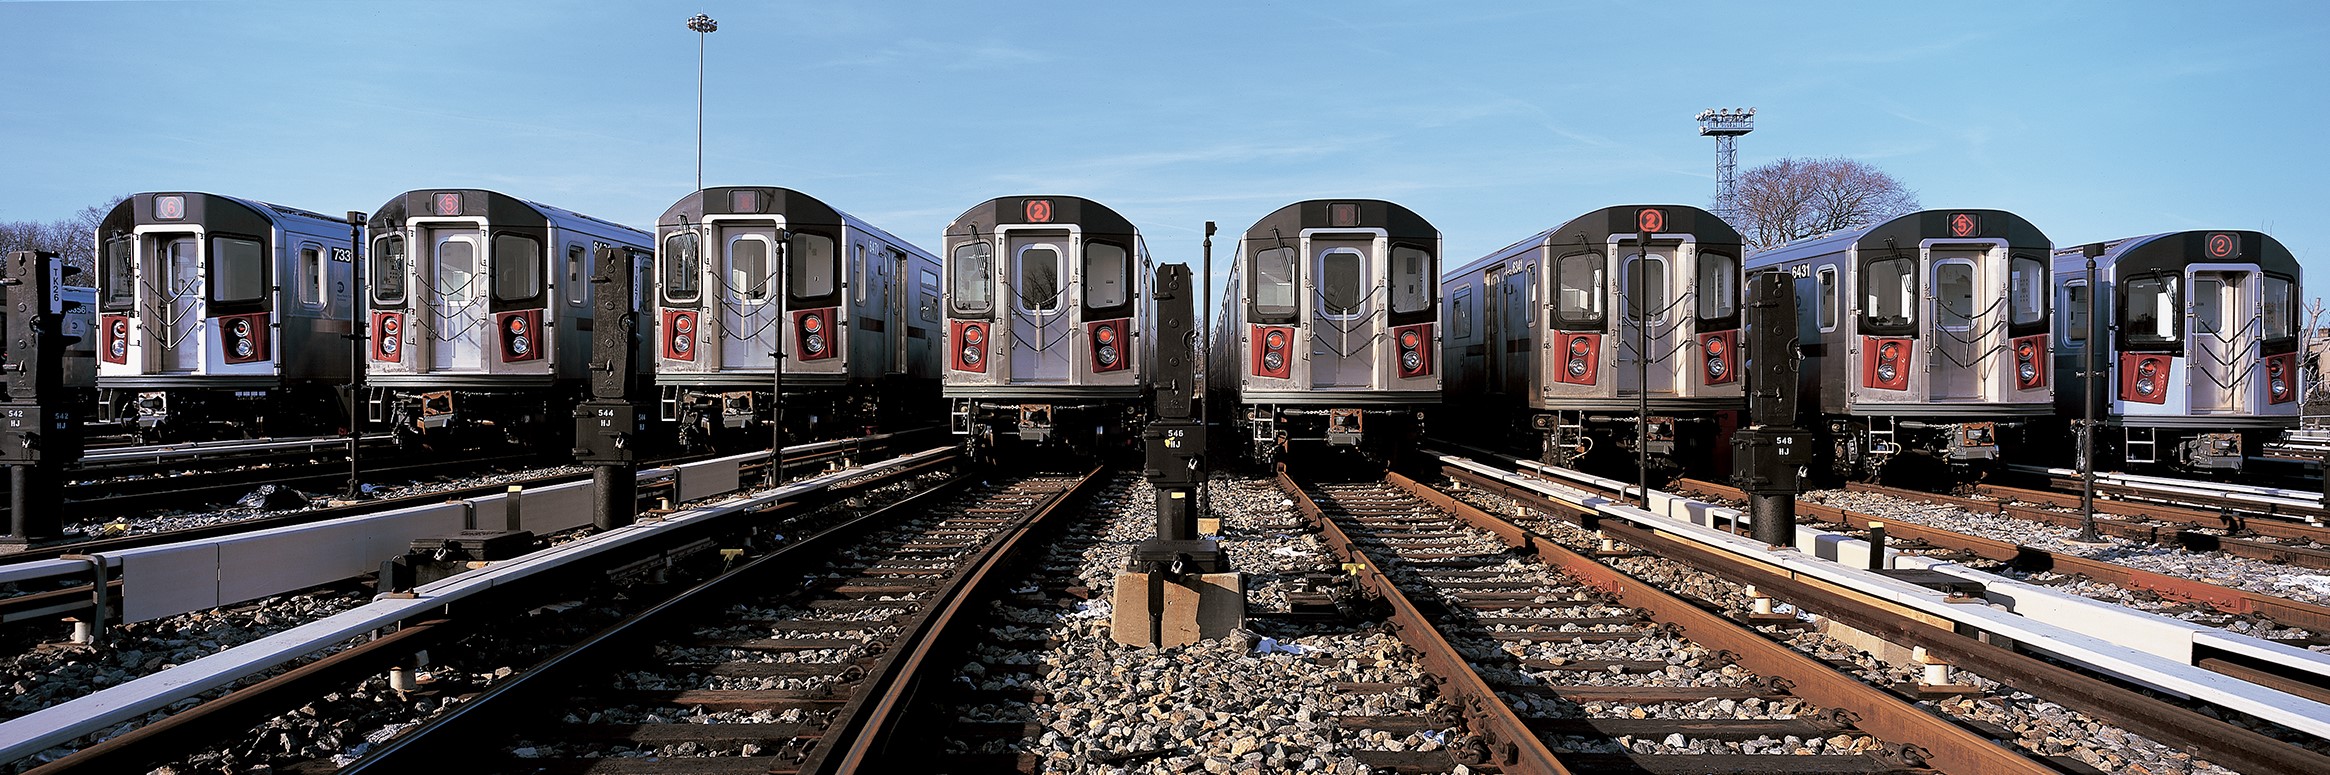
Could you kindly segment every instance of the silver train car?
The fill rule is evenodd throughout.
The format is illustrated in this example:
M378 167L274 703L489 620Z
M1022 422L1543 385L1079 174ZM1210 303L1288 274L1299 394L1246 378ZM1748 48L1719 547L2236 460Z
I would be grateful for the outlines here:
M1440 232L1427 220L1395 202L1364 199L1319 200L1292 203L1262 218L1243 232L1218 314L1220 321L1206 368L1211 389L1226 410L1228 423L1250 441L1254 458L1273 461L1303 444L1354 447L1380 459L1422 433L1422 411L1441 402L1439 268L1442 245Z
M97 418L154 441L331 432L346 424L343 389L350 375L353 290L350 285L355 228L343 219L262 202L199 192L161 192L130 195L105 216L97 230Z
M1054 443L1085 451L1134 445L1156 345L1149 333L1151 260L1139 231L1125 217L1097 202L1072 196L1009 196L983 202L957 217L944 232L946 359L941 391L949 404L951 429L974 450L992 450L1000 442Z
M629 227L482 189L416 189L388 200L370 216L366 279L369 296L367 372L368 417L406 438L499 434L519 443L532 444L570 434L572 405L583 396L592 343L592 258L602 245L631 251L635 273L643 274L651 262L651 236ZM649 366L643 347L637 365L642 375Z
M2096 253L2096 281L2104 291L2100 322L2110 341L2097 360L2103 377L2095 416L2106 423L2096 438L2099 466L2228 473L2242 470L2246 455L2298 424L2303 394L2298 313L2301 268L2291 251L2269 235L2243 230L2194 230L2132 237L2055 251L2052 262L2058 308L2054 367L2059 424L2068 433L2082 413L2089 383L2083 379L2090 331L2086 254Z
M804 193L775 187L718 187L692 193L674 204L658 219L654 306L654 367L664 420L676 423L684 449L704 448L717 437L743 437L751 443L765 442L772 415L773 356L783 359L787 432L819 437L838 432L860 432L888 422L899 427L938 415L940 264L936 256Z
M1441 292L1449 330L1443 356L1448 377L1446 414L1487 441L1531 449L1551 463L1572 466L1588 463L1632 470L1636 463L1637 421L1646 392L1650 414L1643 426L1654 469L1707 474L1728 469L1728 437L1746 404L1739 369L1741 239L1738 232L1708 211L1685 205L1624 205L1592 211L1450 271Z
M1798 424L1822 437L1830 474L1845 478L1868 478L1913 457L1945 465L1954 472L1976 471L2022 453L2002 450L2054 412L2048 343L2052 329L2050 292L2052 244L2044 233L2022 217L2002 210L1930 210L1902 215L1874 225L1780 246L1748 257L1747 272L1779 271L1794 277L1802 357L1800 411L1818 414Z

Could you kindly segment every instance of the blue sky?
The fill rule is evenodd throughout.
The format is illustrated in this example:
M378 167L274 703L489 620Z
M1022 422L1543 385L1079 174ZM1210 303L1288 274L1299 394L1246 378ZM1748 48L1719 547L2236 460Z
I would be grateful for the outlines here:
M2320 185L2330 166L2330 3L1165 2L456 2L0 2L9 62L0 80L0 220L57 218L111 195L148 190L210 190L333 213L371 208L418 187L481 186L643 227L692 187L697 39L683 20L703 11L722 25L708 40L705 183L785 186L803 190L928 248L951 217L992 196L1049 192L1097 198L1140 225L1157 260L1197 262L1202 223L1217 220L1226 237L1287 202L1320 197L1377 197L1405 203L1441 228L1450 261L1465 261L1591 209L1646 200L1705 205L1713 193L1713 142L1696 135L1693 114L1713 106L1757 106L1757 131L1741 141L1741 168L1788 156L1849 156L1900 177L1929 207L1990 206L2022 213L2062 245L2185 228L2261 228L2291 246L2325 295L2330 242Z

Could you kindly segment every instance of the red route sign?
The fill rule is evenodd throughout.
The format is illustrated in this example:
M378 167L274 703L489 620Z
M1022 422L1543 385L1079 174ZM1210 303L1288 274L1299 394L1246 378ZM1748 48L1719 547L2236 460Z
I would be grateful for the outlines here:
M1024 208L1025 220L1032 223L1050 223L1053 218L1053 202L1048 199L1032 199L1026 201Z
M1950 216L1949 223L1949 230L1952 237L1963 238L1976 236L1980 231L1978 215L1970 213L1955 213Z
M2221 259L2233 257L2238 252L2239 241L2235 234L2219 232L2209 234L2206 239L2205 249L2209 257Z
M1664 231L1666 224L1666 215L1663 210L1655 208L1639 209L1637 215L1638 231L1656 233Z

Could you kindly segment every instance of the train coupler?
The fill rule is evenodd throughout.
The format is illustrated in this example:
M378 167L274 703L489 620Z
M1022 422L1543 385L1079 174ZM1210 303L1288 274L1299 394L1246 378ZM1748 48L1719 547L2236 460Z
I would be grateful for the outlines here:
M2244 462L2243 442L2240 433L2198 433L2179 447L2185 466L2195 470L2240 471Z
M1333 408L1328 410L1329 417L1326 432L1326 439L1329 444L1341 446L1355 446L1359 444L1364 435L1364 411L1357 408Z
M1999 455L1997 440L1997 424L1993 422L1973 422L1954 425L1949 429L1948 438L1953 442L1948 445L1948 458L1953 461L1984 460L1996 460Z
M1054 433L1055 408L1049 404L1023 404L1018 406L1018 434L1022 441L1033 443L1041 443L1049 440Z

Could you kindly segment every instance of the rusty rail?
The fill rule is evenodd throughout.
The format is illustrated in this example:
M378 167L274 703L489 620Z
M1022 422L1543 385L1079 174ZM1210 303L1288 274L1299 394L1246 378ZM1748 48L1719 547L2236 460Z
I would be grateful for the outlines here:
M1551 515L1579 523L1591 523L1606 534L1661 556L1679 559L1734 582L1748 585L1900 646L1924 646L1933 655L1990 678L2169 745L2204 753L2210 761L2240 771L2277 772L2330 772L2330 757L2235 725L2065 667L1900 615L1897 609L1845 590L1788 575L1616 520L1597 520L1593 511L1451 466L1443 466L1443 475L1526 503Z
M2099 531L2121 538L2197 551L2216 551L2232 556L2319 569L2330 568L2330 551L2222 536L2100 517L2096 522ZM1952 505L1977 513L1993 513L2063 527L2078 528L2082 521L2080 515L2016 505L2008 499L2019 499L2063 507L2062 503L2049 493L1993 487L1988 490L2001 500L1988 501L1875 485L1855 483L1847 486L1851 490ZM2266 522L2231 519L2159 505L2097 501L2100 513L2109 502L2115 514L2176 524L2237 530L2251 526L2264 527ZM2294 538L2309 530L2322 539L2330 539L2330 532L2302 525L2284 525L2287 529L2277 531Z

